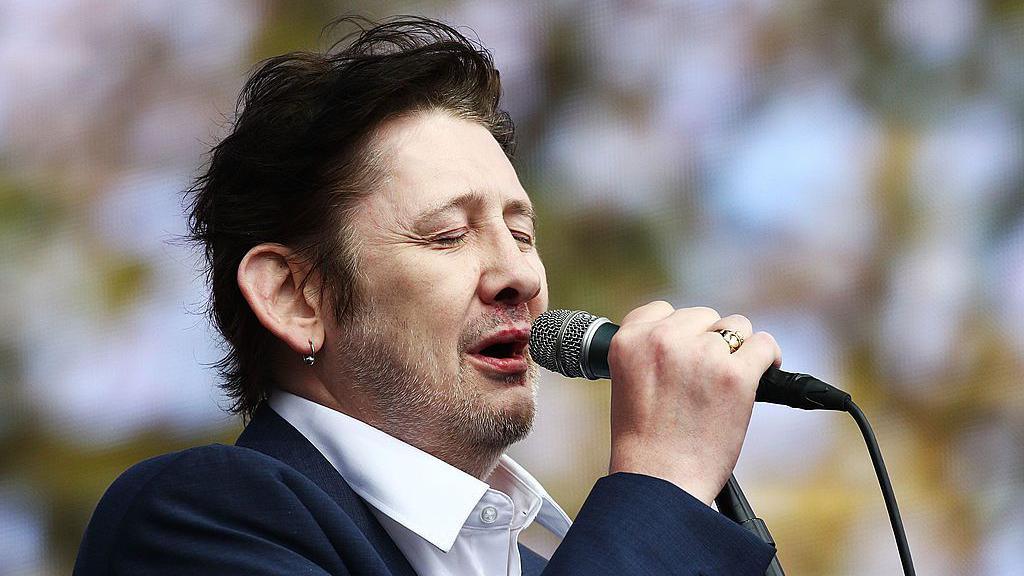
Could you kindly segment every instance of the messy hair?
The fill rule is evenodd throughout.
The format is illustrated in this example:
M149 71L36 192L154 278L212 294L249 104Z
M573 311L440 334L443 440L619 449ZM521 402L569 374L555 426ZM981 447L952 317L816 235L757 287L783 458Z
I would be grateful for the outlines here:
M273 375L268 357L275 338L259 323L236 283L238 266L249 249L266 242L289 246L297 258L307 264L322 302L340 323L347 317L358 295L355 283L357 268L349 217L357 200L373 191L380 168L372 149L373 131L390 118L433 108L484 125L510 157L514 150L514 127L507 113L499 109L500 78L488 51L449 25L425 18L403 17L379 24L347 17L331 24L327 31L354 24L358 29L323 52L292 52L262 61L242 88L230 133L211 150L206 167L187 192L190 240L202 247L210 290L208 313L225 341L225 355L215 364L234 413L249 417L273 387Z

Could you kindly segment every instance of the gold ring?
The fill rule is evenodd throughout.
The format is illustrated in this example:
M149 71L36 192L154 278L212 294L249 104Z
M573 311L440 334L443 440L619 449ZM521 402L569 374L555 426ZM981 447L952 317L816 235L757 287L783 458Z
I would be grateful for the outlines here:
M719 334L720 334L730 348L730 354L736 352L741 347L744 342L744 339L738 332L726 329L721 329L714 331Z

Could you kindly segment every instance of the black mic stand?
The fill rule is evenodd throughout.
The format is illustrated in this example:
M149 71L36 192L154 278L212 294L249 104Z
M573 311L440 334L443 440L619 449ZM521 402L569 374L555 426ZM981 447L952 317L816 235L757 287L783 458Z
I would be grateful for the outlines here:
M732 474L728 481L714 501L720 513L734 521L744 528L754 533L773 548L777 547L764 521L756 517L749 503L742 492L736 478ZM776 554L772 559L766 571L766 576L784 576L783 570Z

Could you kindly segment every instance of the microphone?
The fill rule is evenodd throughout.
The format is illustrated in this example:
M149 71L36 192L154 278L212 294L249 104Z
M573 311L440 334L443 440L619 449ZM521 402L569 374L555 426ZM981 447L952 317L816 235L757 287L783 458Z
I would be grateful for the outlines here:
M568 377L581 377L593 380L611 377L607 358L611 340L620 327L607 319L585 312L558 309L543 313L534 321L530 337L530 354L541 367ZM785 372L772 366L761 376L755 401L785 405L806 410L830 410L847 411L852 399L849 394L807 374Z

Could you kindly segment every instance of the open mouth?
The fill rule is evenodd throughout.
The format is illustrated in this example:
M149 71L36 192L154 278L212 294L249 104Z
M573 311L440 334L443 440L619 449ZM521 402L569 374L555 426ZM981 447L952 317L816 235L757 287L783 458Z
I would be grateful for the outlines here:
M527 343L514 341L512 342L503 342L492 344L480 350L476 353L483 356L497 358L505 358L520 357L524 355Z
M474 359L477 365L487 371L505 375L522 373L528 369L527 350L529 342L529 328L508 328L483 338L476 346L469 351L470 357Z

